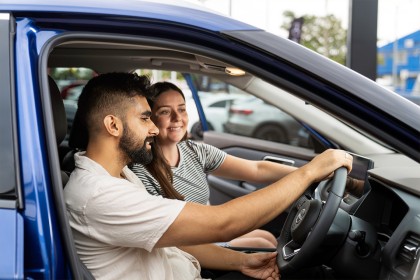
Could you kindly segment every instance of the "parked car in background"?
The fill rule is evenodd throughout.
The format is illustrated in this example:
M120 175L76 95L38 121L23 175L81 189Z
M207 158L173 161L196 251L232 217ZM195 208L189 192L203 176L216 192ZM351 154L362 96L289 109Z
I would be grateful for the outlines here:
M66 114L68 127L66 139L68 138L68 135L71 130L71 129L75 114L77 110L77 105L78 99L87 81L76 81L78 82L73 82L66 86L65 86L61 89L60 90L63 100Z
M77 0L64 2L48 0L1 0L0 5L0 85L0 123L2 130L0 139L0 279L92 279L92 275L79 259L67 215L63 191L68 178L65 151L75 152L65 141L67 121L62 97L57 86L65 77L55 74L57 69L89 69L99 74L111 72L172 71L183 74L198 105L207 101L197 93L192 75L201 75L220 82L206 88L227 92L227 84L265 101L244 109L266 108L258 114L268 117L273 105L303 125L315 144L305 148L291 140L283 143L224 132L204 130L202 141L215 146L229 154L253 160L265 160L301 167L325 149L343 149L354 154L353 176L363 183L363 193L344 193L331 190L329 180L308 187L306 195L263 228L279 237L277 262L284 279L297 271L316 266L327 268L337 279L378 279L411 280L420 278L420 107L357 73L287 39L188 3L121 0L117 1ZM211 204L216 205L255 191L266 186L208 175ZM319 209L302 208L301 199L318 203ZM289 221L299 221L297 226L303 238L296 239ZM213 122L213 116L200 110L200 122ZM272 120L282 119L281 113L276 113ZM251 120L258 126L257 116ZM307 227L298 227L303 220Z
M207 129L213 131L220 132L224 132L224 126L228 119L229 112L232 102L238 101L246 98L248 96L243 94L227 93L207 93L199 92L200 99L201 105L206 116L207 125ZM187 103L187 108L189 116L189 126L188 130L190 133L192 138L196 140L203 140L203 130L202 126L197 110L194 100L190 99Z
M298 133L304 127L288 114L256 97L251 97L244 100L237 100L231 105L225 127L225 131L234 134L253 137L259 139L269 140L275 142L290 144L294 144L299 143L299 137L302 136Z

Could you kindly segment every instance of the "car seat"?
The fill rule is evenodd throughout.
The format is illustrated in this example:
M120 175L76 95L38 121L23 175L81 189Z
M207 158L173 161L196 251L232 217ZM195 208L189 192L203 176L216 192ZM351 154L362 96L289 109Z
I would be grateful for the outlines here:
M53 79L49 76L48 78L52 104L55 130L57 143L58 148L59 158L61 165L60 167L62 172L63 188L68 180L70 173L75 169L74 155L78 150L78 149L70 147L69 142L66 138L68 125L67 117L63 100L59 89L57 85ZM77 134L76 138L79 137Z
M66 148L63 146L61 144L65 138L67 133L67 121L65 109L63 101L61 97L60 91L57 85L53 79L48 75L48 80L53 113L55 134L56 136L57 145L60 158L60 163L62 157L65 153ZM69 174L62 170L61 174L63 186L66 184L69 178Z

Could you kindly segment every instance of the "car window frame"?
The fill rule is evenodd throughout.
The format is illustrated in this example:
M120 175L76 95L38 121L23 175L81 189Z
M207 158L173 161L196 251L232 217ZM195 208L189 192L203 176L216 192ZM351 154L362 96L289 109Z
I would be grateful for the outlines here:
M2 264L0 267L0 274L5 278L23 278L24 272L24 220L20 212L24 207L21 181L20 176L20 169L18 137L17 128L17 120L16 116L17 112L14 79L14 47L15 21L13 17L10 13L0 13L0 70L2 74L0 78L1 91L0 94L0 127L3 132L0 136L0 159L2 166L0 169L0 178L2 185L0 192L0 223L2 226L0 233L0 239L2 242L2 248L0 251L0 260Z
M14 70L12 61L14 57L13 43L14 35L14 18L8 13L1 13L0 16L0 70L2 74L0 78L1 89L0 98L0 126L2 131L12 133L2 133L0 136L0 161L2 165L0 169L0 180L2 183L2 187L0 187L0 208L22 209L23 205L23 201L20 178L20 173L18 147L17 122L16 119L16 104L14 80Z
M64 250L70 267L71 273L74 279L86 279L90 280L94 279L91 273L81 261L76 250L73 236L68 219L65 205L63 189L62 172L60 163L55 131L47 128L54 127L54 120L52 108L51 94L48 79L48 60L50 52L58 45L66 41L66 33L58 33L50 38L45 44L40 51L38 64L39 74L40 99L42 104L42 115L44 123L44 130L51 181L52 194L61 237Z

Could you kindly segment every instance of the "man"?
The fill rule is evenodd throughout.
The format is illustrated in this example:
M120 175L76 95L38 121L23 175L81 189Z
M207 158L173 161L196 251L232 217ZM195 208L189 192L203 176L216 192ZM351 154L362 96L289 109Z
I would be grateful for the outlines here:
M76 166L64 191L67 209L78 253L81 259L96 278L111 279L195 279L200 278L200 265L208 269L235 270L257 279L279 279L279 272L275 261L276 253L245 254L207 243L226 241L260 227L276 217L300 196L311 183L324 179L342 165L351 170L352 158L343 151L328 150L303 167L288 175L281 180L261 190L218 206L203 205L149 195L136 175L127 168L127 164L138 163L146 164L152 160L150 149L158 130L150 119L151 111L146 99L149 85L147 77L124 73L109 73L93 78L85 87L80 97L72 133L79 130L81 145L87 151L75 154Z

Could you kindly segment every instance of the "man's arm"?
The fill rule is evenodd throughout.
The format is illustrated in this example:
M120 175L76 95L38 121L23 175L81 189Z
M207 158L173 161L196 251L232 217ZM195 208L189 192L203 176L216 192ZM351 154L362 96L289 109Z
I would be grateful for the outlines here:
M275 218L292 204L295 200L301 196L308 186L329 176L333 171L342 166L346 167L350 172L352 164L352 157L341 150L328 150L314 158L311 162L289 174L280 180L264 188L239 198L230 201L221 205L214 206L202 205L194 203L187 203L175 220L170 226L157 243L155 247L184 246L217 242L227 241L258 228Z

